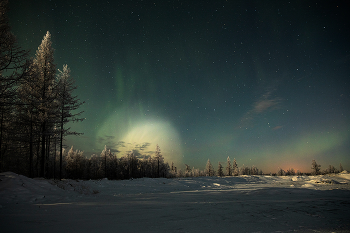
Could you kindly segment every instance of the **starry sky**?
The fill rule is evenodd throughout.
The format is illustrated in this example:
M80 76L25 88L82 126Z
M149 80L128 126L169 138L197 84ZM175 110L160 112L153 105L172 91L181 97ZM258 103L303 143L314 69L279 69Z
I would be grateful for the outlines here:
M347 1L284 1L209 0L197 1L173 0L120 0L116 1L66 0L10 0L10 25L20 45L34 55L46 31L50 31L55 51L55 61L59 70L67 63L78 88L75 93L85 103L82 108L86 121L69 125L75 130L85 134L79 137L67 137L66 144L84 152L87 157L94 153L100 154L106 144L119 158L132 149L137 149L142 154L151 155L159 145L166 160L182 168L185 164L202 169L209 158L216 169L219 161L225 164L227 157L236 158L238 166L256 166L266 172L277 172L279 167L285 170L291 168L309 173L313 158L325 169L330 165L338 167L340 162L345 169L350 169L350 65L350 39L348 13L350 5Z

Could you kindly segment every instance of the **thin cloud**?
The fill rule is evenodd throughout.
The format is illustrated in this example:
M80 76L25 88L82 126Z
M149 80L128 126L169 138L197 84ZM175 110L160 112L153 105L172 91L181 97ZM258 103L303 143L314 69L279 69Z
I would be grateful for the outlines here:
M283 126L277 126L272 129L273 130L277 130L283 128Z
M121 151L117 149L111 149L109 150L113 153L119 153Z
M272 108L277 105L278 105L279 101L278 99L267 99L265 100L261 100L255 103L255 104L254 108L253 113L259 114L264 112Z
M281 98L277 97L276 96L272 97L272 91L269 90L259 97L254 103L251 110L248 111L241 119L240 123L239 128L244 128L252 126L253 120L261 114L272 110L278 108L282 100Z
M97 140L100 144L108 146L106 147L111 150L111 152L115 153L119 153L121 151L117 148L121 147L125 147L125 142L121 141L117 142L116 139L116 138L117 137L113 136L106 135L102 137L98 137ZM101 150L103 149L102 147Z
M141 151L145 150L147 148L152 144L150 143L146 142L141 145L136 145L135 148L139 149Z

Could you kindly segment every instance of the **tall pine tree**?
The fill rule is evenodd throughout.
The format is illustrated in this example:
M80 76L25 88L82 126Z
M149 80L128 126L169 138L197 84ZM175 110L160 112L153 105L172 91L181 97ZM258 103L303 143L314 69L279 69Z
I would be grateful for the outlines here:
M55 109L54 107L54 84L56 72L56 66L54 63L54 49L52 48L51 35L48 31L42 41L36 52L36 55L30 67L30 71L32 76L34 77L32 85L38 102L38 109L40 125L41 147L40 170L40 176L43 177L45 176L45 169L46 147L47 138L50 133L50 122L52 115L51 111Z
M66 123L72 122L81 121L86 118L76 118L84 112L73 112L76 110L84 103L80 101L77 97L73 95L73 91L77 88L73 79L70 74L70 70L67 65L64 65L62 72L60 69L59 71L56 90L57 96L56 100L58 105L59 113L59 121L60 147L60 173L59 178L62 179L62 156L63 140L64 136L71 135L79 135L82 134L74 131L70 131L70 128L65 127Z

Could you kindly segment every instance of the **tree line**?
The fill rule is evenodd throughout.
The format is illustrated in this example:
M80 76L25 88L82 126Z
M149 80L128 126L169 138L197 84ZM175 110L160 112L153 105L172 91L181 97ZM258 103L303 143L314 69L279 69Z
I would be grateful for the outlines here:
M317 160L312 160L311 167L311 173L303 173L298 170L296 172L294 168L290 168L286 171L279 167L277 173L264 174L262 170L259 169L254 165L250 167L243 165L239 168L235 158L232 163L229 157L227 159L226 166L224 167L221 162L218 162L218 166L216 170L209 159L207 161L205 170L201 171L197 169L192 169L187 165L184 173L180 172L185 176L228 176L251 175L260 175L283 176L293 176L298 175L296 176L307 175L317 175L334 174L339 173L344 171L343 167L340 163L339 170L332 165L329 165L325 170L321 170L321 166L315 161Z
M125 155L119 158L105 146L100 155L94 154L89 158L85 157L82 151L74 150L73 146L68 150L64 148L62 149L63 156L62 177L70 179L98 179L107 178L111 180L120 179L126 179L148 177L152 178L165 177L171 177L169 164L165 162L159 146L157 145L154 156L149 156L143 155L136 149L129 152ZM48 162L50 174L48 174L48 178L57 178L57 174L56 172L59 168L58 164L59 164L58 156L55 156L56 160L52 159Z
M36 176L47 177L49 173L48 161L54 156L56 161L56 150L60 151L59 156L59 177L62 178L63 150L63 140L65 136L79 134L66 127L66 123L80 121L85 118L79 118L82 112L75 111L83 104L73 93L76 88L74 81L70 74L70 69L64 64L62 70L57 70L54 61L54 51L51 40L51 34L47 32L37 50L34 58L28 58L28 52L22 49L18 44L15 37L10 29L7 16L8 0L0 0L0 7L0 171L12 170L32 177Z
M201 170L185 164L184 169L177 168L172 161L171 165L165 162L159 146L157 144L154 156L143 155L136 149L132 150L125 155L119 158L106 147L102 151L99 155L94 154L89 158L85 157L82 151L74 150L72 146L69 150L63 149L63 177L73 179L100 179L105 178L112 179L126 179L147 177L154 178L163 177L168 178L172 178L210 176L230 176L253 175L267 175L255 166L250 167L243 165L239 167L235 158L232 163L229 156L224 167L219 161L216 170L208 158L205 169ZM311 167L312 173L302 173L291 168L286 171L279 168L277 173L272 173L266 174L273 176L318 175L342 172L343 168L340 163L339 170L330 165L322 172L320 166L314 159ZM55 178L54 174L57 169L58 159L55 166L55 161L50 160L49 164L51 173L48 178Z
M216 172L214 168L214 167L209 159L207 160L206 167L203 173L207 176L216 176L214 175L221 176L228 176L249 175L261 175L263 174L262 170L258 169L256 166L248 167L244 165L240 167L238 167L236 159L234 159L232 163L229 156L228 155L226 165L224 168L220 161L219 163L218 161L218 166Z
M334 174L339 173L344 171L344 170L340 162L339 169L335 168L333 165L329 165L326 169L322 171L321 169L321 165L316 162L316 160L312 160L311 169L311 173L303 173L298 170L296 171L292 168L290 168L286 171L281 168L278 168L278 172L271 175L284 176L292 176L297 175L299 176L304 174L307 175L317 175Z

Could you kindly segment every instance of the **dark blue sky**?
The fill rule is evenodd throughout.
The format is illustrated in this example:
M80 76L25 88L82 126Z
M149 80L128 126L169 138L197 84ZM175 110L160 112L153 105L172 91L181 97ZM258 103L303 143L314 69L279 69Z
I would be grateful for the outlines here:
M82 107L86 120L82 123L72 125L73 129L84 133L83 137L68 138L66 144L85 151L86 156L101 152L105 144L122 156L129 150L136 148L145 154L155 151L157 142L168 162L175 161L179 168L185 163L203 169L208 158L216 165L218 161L225 162L227 157L236 158L238 165L257 166L265 172L276 172L279 166L286 170L290 167L309 172L313 158L325 168L330 164L338 167L339 163L350 170L350 121L349 66L350 42L348 14L349 4L345 1L330 2L306 1L244 1L221 0L209 1L104 1L12 0L10 4L10 24L22 48L30 49L33 56L47 30L51 32L57 68L62 68L63 64L68 64L79 88L76 93L86 104Z

